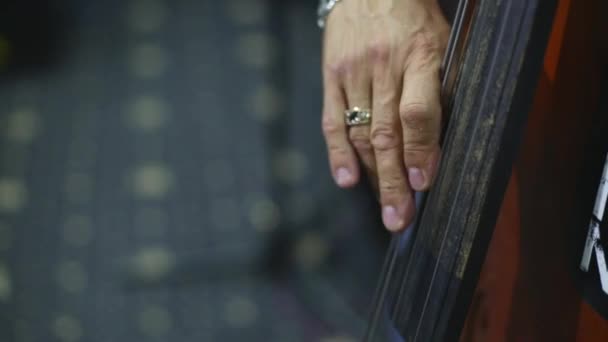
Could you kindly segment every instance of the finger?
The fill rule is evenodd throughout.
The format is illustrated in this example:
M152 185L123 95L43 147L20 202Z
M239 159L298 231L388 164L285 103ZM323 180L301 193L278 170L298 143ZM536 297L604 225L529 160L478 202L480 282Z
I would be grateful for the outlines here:
M401 131L398 112L399 102L398 98L400 91L400 79L394 76L392 71L378 64L375 68L373 86L374 90L371 138L374 149L377 166L378 178L383 221L388 230L397 231L405 228L410 222L414 215L413 199L407 178L403 160Z
M441 126L441 111L440 96L439 61L430 61L419 58L419 62L409 65L405 72L403 84L403 91L399 110L403 131L403 156L405 165L407 169L410 186L417 191L423 191L429 188L434 179L440 155L440 149L439 142Z
M346 125L344 118L344 112L346 108L344 95L343 95L338 78L333 70L324 70L324 99L322 119L322 128L328 151L330 165L334 179L338 186L345 188L353 186L358 182L359 176L359 169L356 156L347 137Z
M372 91L371 80L367 66L363 62L361 64L345 76L344 83L344 87L347 100L348 108L353 110L356 106L361 109L371 110L371 105ZM370 178L373 179L376 177L376 164L373 149L370 140L370 125L360 125L358 126L353 126L349 128L349 139Z

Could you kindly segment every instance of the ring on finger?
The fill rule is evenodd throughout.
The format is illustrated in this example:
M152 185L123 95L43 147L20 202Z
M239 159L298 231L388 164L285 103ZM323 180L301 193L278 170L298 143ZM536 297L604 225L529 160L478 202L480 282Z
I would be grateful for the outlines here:
M371 123L371 119L372 113L370 109L364 109L356 106L350 109L345 110L345 122L347 126L351 126L368 125Z

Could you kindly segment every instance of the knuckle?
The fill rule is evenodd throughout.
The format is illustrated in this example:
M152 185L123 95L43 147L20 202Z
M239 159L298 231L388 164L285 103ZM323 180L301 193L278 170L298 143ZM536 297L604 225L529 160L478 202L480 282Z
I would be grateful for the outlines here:
M361 133L351 133L350 136L350 141L357 151L364 153L368 153L372 152L373 148L370 141L369 136L366 135Z
M403 123L406 127L415 131L428 128L433 119L430 114L429 109L427 105L421 102L410 102L404 104L400 106L400 116Z
M440 63L441 49L441 40L438 36L428 32L417 32L412 36L411 44L413 53L411 56L415 59L415 63L412 63L419 69L423 69L431 66L435 66L439 67Z
M404 155L411 158L415 158L426 155L430 154L432 149L430 145L414 143L409 142L405 144L404 145Z
M424 165L428 159L433 155L434 144L429 145L414 143L408 143L404 144L403 157L406 164Z
M399 134L390 125L382 124L378 124L376 127L372 128L371 135L371 143L374 148L379 151L385 151L394 149L399 146Z
M355 58L347 57L342 57L331 61L328 61L325 65L325 69L327 73L331 76L335 78L340 78L347 74L352 73L353 69L355 68L356 62Z
M431 113L434 113L428 110L428 106L420 103L412 103L402 106L400 111L402 123L404 130L403 145L405 151L421 152L431 150L434 145L438 143L440 131L440 119Z
M404 140L403 146L404 156L414 158L419 155L425 155L430 153L438 143L437 142L437 138L435 134L428 132L423 132L419 133L418 132L414 133L409 133Z
M339 78L342 73L341 65L337 62L326 62L323 69L324 69L326 75L330 78L334 80Z
M438 50L440 43L439 37L431 32L424 30L416 32L412 35L411 42L412 46L415 51L422 53L427 53L429 54L434 53Z
M432 140L424 139L426 140L419 139L421 140L415 139L407 139L403 145L403 150L405 155L418 155L430 153L432 151L434 144Z
M397 194L403 192L405 188L402 182L401 182L395 177L388 177L381 177L378 181L378 186L381 193L385 195Z
M382 41L377 41L372 43L368 46L367 51L368 56L374 63L379 64L387 64L389 60L391 52L391 47L389 43Z
M333 143L328 143L327 146L329 158L332 162L339 163L339 161L341 161L348 160L349 156L348 150L343 146L339 144Z
M338 123L338 121L330 116L330 115L325 114L327 115L323 115L322 124L322 131L326 137L329 137L334 136L341 133L343 129L342 125Z

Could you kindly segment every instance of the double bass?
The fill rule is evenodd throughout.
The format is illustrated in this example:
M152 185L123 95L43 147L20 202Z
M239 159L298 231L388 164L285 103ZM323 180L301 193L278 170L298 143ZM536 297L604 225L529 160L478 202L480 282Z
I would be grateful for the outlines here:
M444 64L442 95L448 118L443 140L443 155L435 187L418 200L418 216L412 230L392 237L376 294L365 341L608 341L607 293L602 297L598 271L602 266L600 257L594 258L591 267L581 267L590 218L600 182L608 145L608 104L608 75L606 47L607 26L601 15L608 8L603 1L537 0L460 0ZM594 248L602 248L598 241L593 240Z

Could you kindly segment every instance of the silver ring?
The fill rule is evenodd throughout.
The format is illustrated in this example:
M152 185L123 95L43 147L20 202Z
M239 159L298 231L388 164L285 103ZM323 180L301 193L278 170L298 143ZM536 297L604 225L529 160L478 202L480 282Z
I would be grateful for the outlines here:
M353 108L345 111L345 121L347 126L354 126L370 124L371 122L371 110L367 109L363 109L358 107L353 107Z

